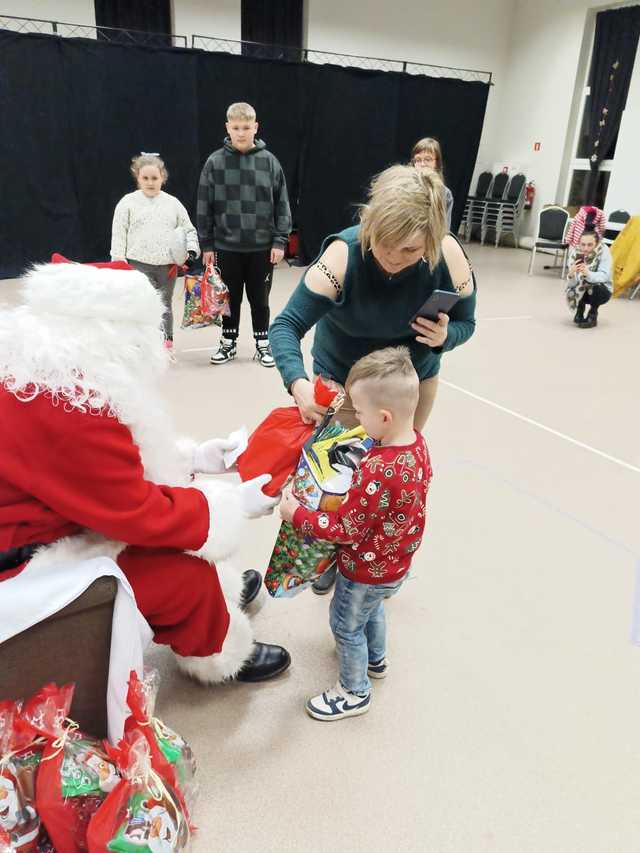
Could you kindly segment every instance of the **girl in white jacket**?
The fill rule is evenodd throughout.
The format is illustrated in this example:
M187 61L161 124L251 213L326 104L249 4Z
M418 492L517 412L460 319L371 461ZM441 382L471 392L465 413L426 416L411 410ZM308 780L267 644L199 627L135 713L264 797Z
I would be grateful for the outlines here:
M171 350L173 346L173 321L171 305L178 264L182 264L189 257L194 260L200 253L196 231L185 208L177 198L162 191L162 187L167 181L168 175L164 162L158 155L142 153L132 159L131 172L139 189L125 195L117 204L114 213L112 228L111 259L116 260L126 260L133 266L145 274L162 297L165 305L163 320L165 344Z

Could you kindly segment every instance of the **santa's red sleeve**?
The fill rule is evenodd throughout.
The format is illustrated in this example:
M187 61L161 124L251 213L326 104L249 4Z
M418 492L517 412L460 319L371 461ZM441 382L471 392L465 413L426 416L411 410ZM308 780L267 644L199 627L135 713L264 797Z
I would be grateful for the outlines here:
M355 474L353 484L341 506L335 511L312 511L300 506L295 512L292 523L297 530L303 530L316 538L340 544L356 544L362 540L377 517L376 513L368 508L370 502L367 497L366 489L369 483L374 480L374 476L367 472L361 466Z
M12 421L9 442L13 447L2 453L3 477L62 517L112 539L132 545L187 550L212 561L225 556L237 543L243 518L236 489L227 486L222 489L206 481L189 488L159 485L146 480L138 448L129 429L112 416L86 414L40 397L31 402L16 402L11 408Z

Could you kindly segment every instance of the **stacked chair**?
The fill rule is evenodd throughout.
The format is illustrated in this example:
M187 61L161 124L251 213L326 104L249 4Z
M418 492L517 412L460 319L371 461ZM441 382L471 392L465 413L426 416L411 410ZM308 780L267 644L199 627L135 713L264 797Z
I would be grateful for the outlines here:
M484 208L482 218L480 223L481 241L483 244L488 229L497 228L499 216L500 207L504 199L509 181L509 175L504 173L499 173L493 180Z
M461 228L463 232L465 240L469 242L472 230L474 226L481 227L484 215L486 202L492 186L493 180L493 176L491 172L485 171L480 174L477 182L475 194L467 196L465 207L461 223Z
M470 241L474 228L479 228L481 243L485 242L488 231L493 230L495 234L495 245L498 246L503 235L512 234L516 246L518 245L520 221L524 207L526 179L524 174L519 173L510 178L506 173L499 173L495 177L487 171L480 174L474 194L467 197L461 225L466 242Z
M482 225L481 238L481 243L485 242L487 231L493 229L495 233L495 244L497 248L503 235L511 234L517 248L519 241L519 232L520 220L524 205L526 178L524 174L518 173L511 178L504 192L503 198L497 204L493 201L488 203Z

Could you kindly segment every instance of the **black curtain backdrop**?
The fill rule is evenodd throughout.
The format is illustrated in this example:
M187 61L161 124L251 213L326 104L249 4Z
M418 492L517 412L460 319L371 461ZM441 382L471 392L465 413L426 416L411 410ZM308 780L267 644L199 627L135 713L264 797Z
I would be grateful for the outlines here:
M242 50L244 55L254 55L276 59L300 60L303 43L303 0L241 0L241 40L262 43L261 46L243 45ZM288 47L288 50L266 49L262 44Z
M590 172L585 183L584 204L594 204L600 161L609 157L609 150L618 132L630 84L640 32L640 5L598 13L597 17L589 81L590 91L590 111L588 127L588 147L590 162Z
M168 34L172 33L170 0L94 0L96 27L110 27Z
M143 150L161 152L170 173L167 191L181 199L194 218L197 183L204 160L222 144L226 108L232 101L245 100L256 106L260 135L283 165L305 261L315 256L324 237L355 222L356 205L363 201L370 177L395 161L407 162L412 143L421 136L436 135L443 144L447 180L456 200L453 228L457 227L475 163L488 91L486 84L241 57L192 50L118 46L90 40L0 31L0 184L4 189L0 215L0 278L18 276L30 263L48 260L54 250L81 262L108 258L113 208L121 196L134 188L128 169L131 157Z

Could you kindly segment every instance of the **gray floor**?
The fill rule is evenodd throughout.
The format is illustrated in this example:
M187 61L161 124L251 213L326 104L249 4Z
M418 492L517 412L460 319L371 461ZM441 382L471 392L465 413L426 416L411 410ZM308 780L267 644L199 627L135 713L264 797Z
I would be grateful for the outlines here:
M207 690L182 679L165 649L154 648L148 658L164 674L158 713L191 742L201 766L196 853L274 853L329 850L454 853L637 853L640 835L637 776L640 756L640 649L631 644L640 549L638 486L640 470L637 331L640 301L615 300L601 310L601 325L591 332L573 328L559 279L549 272L527 277L528 252L471 245L480 288L477 333L470 343L444 358L440 391L426 434L434 462L428 535L414 562L414 577L388 606L392 672L377 685L370 714L324 727L303 714L303 698L335 682L335 657L327 620L328 600L306 592L292 601L269 601L254 620L258 638L287 645L294 660L289 674L272 683ZM224 434L243 423L252 429L272 407L288 403L277 374L253 362L246 309L238 361L221 367L208 366L208 351L217 336L210 330L176 333L178 360L165 384L181 429L201 438ZM265 567L279 522L270 518L254 521L239 553L240 566ZM301 273L285 267L276 272L272 303L277 312Z

